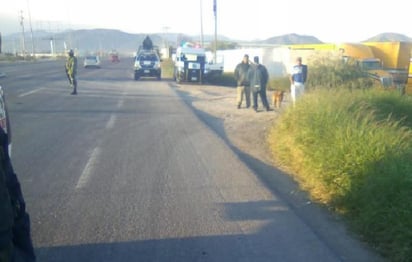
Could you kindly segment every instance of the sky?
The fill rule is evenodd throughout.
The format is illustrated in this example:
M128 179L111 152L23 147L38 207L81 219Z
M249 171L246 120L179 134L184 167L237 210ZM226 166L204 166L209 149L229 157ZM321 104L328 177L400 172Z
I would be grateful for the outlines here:
M402 34L412 38L412 27L410 21L412 3L404 0L379 1L373 0L348 0L344 1L326 0L293 0L289 1L265 0L216 0L217 6L217 33L236 40L264 40L271 37L294 33L301 35L313 36L324 42L360 42L381 33L390 32ZM21 31L19 15L23 14L25 31L30 31L30 26L34 30L62 31L66 29L83 29L100 28L116 29L129 33L182 33L190 35L200 35L202 27L204 35L213 35L215 31L215 22L213 8L213 0L158 0L136 1L128 0L104 1L72 0L68 1L56 0L3 0L0 11L0 31L3 35Z

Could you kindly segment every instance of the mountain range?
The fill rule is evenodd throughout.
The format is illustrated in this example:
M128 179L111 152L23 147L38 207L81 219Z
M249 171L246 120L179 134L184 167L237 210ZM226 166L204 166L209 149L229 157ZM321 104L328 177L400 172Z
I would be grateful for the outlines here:
M147 34L132 34L123 32L119 30L103 29L90 29L86 30L70 30L56 33L52 33L44 31L35 31L32 38L30 32L25 32L25 49L29 52L34 48L36 52L51 53L51 49L55 53L60 53L69 48L75 48L84 53L95 52L99 50L108 51L115 49L119 52L131 54L138 49ZM294 44L310 44L323 43L319 39L313 36L293 34L287 34L269 38L265 40L253 41L248 42L248 44L267 44L271 45ZM160 33L158 34L150 34L150 37L155 45L160 46L176 46L183 41L200 42L201 36L190 36L182 34L172 33ZM2 51L5 53L13 53L22 51L22 34L16 34L7 35L2 37ZM387 32L375 36L364 41L401 41L412 42L412 38L401 34ZM214 36L206 34L203 38L206 47L214 40ZM238 43L240 42L223 36L218 36L218 41Z

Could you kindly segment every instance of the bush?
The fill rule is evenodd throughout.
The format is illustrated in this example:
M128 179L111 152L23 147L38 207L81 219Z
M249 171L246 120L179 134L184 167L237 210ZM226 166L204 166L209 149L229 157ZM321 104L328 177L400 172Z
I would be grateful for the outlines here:
M408 261L412 256L412 108L412 98L403 96L396 93L376 90L358 90L348 91L345 86L337 87L333 90L317 90L307 93L297 102L295 107L290 107L281 115L277 125L271 129L268 140L273 154L277 161L289 167L304 189L308 190L313 198L328 205L345 216L356 231L365 238L385 256L394 261Z
M174 64L173 60L171 59L163 59L161 63L162 73L162 78L173 78Z
M342 88L351 90L356 89L363 89L372 87L374 83L370 78L365 77L365 75L359 68L353 60L349 60L345 62L339 57L320 57L313 60L312 64L308 65L308 78L307 85L308 89L333 89Z

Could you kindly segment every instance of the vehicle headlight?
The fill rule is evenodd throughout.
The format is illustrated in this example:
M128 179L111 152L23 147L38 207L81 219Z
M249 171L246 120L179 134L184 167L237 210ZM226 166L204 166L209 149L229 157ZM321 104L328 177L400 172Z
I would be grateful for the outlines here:
M135 69L140 69L141 67L139 61L135 61L134 66Z
M155 69L159 69L161 67L160 62L155 62L154 67Z

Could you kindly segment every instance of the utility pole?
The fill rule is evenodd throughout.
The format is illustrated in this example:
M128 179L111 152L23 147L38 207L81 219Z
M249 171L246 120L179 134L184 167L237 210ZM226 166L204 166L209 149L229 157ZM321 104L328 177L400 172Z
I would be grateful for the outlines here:
M27 0L28 13L29 19L30 32L31 32L32 52L31 52L34 57L35 54L34 41L33 34L32 23L31 18L31 14L30 9L29 0Z
M214 61L212 62L216 63L217 61L217 4L217 0L214 0L213 4L213 8L215 21L215 26L214 43Z
M202 2L204 1L200 0L200 18L201 34L201 45L203 49L204 47L204 39L203 24L203 6Z
M163 41L164 51L165 51L163 55L166 57L164 58L170 58L170 52L168 40L167 41L169 27L167 26L165 26L162 28L163 32Z
M25 35L24 28L24 24L23 20L24 22L23 12L24 11L20 10L20 24L22 28L22 54L24 58L26 52L25 43Z

